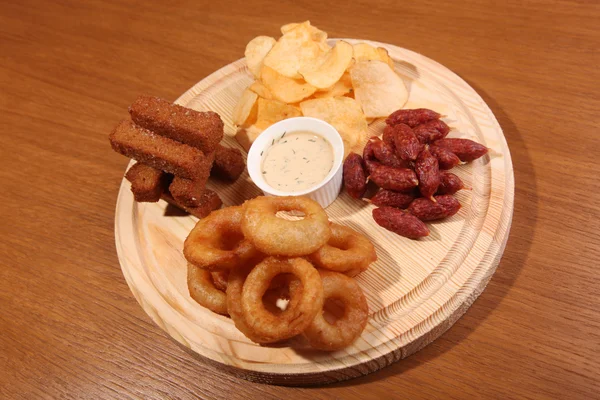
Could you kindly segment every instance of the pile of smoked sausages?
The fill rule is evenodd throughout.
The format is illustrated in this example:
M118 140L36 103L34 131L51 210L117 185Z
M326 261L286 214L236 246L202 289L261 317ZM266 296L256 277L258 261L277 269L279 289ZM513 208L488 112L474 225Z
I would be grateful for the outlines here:
M346 159L343 169L345 187L351 197L360 199L364 197L369 179L381 188L369 201L380 208L373 209L373 218L381 226L404 237L415 239L429 235L429 230L424 221L438 220L456 214L460 208L460 204L453 194L465 187L460 178L448 170L463 162L470 162L486 154L489 150L484 146L469 139L445 138L450 130L449 126L440 119L441 115L429 109L409 109L396 111L387 118L382 140L375 136L368 141L361 156L352 152Z

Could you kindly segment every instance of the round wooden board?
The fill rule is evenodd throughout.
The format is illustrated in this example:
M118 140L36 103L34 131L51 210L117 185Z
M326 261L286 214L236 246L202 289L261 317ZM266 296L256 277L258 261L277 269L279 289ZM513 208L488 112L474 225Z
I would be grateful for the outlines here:
M183 242L197 219L179 215L164 203L135 203L127 182L123 179L117 203L115 222L116 247L124 275L135 297L152 319L175 339L207 360L245 379L281 385L312 385L339 381L367 374L408 356L435 340L463 314L483 290L496 268L506 244L513 212L514 181L510 153L501 129L493 114L478 94L463 80L441 65L419 54L387 44L364 41L387 49L410 90L410 98L405 108L427 107L446 115L445 121L453 128L449 136L471 138L491 148L487 156L452 170L473 190L463 190L456 195L463 206L458 214L445 220L428 224L432 235L417 241L402 238L376 225L371 216L372 205L350 198L345 192L326 210L331 220L351 227L365 234L374 242L379 260L357 278L368 300L370 317L362 336L352 345L342 351L329 353L288 346L268 347L256 345L239 332L228 318L217 315L198 305L189 296L186 283L186 263L182 254ZM177 103L198 110L214 110L224 119L226 132L225 145L240 148L234 138L235 130L231 120L231 112L242 91L253 80L242 59L219 70L197 84L178 99ZM261 194L245 172L235 184L210 182L209 187L218 192L227 207ZM381 135L384 123L376 120L369 128L369 134Z

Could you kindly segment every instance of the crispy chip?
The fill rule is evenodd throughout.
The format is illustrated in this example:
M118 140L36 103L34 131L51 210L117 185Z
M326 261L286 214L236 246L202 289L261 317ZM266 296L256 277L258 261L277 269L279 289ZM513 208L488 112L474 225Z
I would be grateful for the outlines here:
M359 151L366 141L368 124L377 122L405 104L409 96L403 81L394 71L395 65L385 48L373 46L367 43L350 44L340 40L332 47L327 44L327 33L311 25L310 21L299 22L281 26L282 35L278 40L265 36L258 36L248 43L245 53L248 68L256 79L244 92L234 110L233 117L234 123L242 128L235 137L247 150L258 134L274 123L284 119L303 115L323 119L337 128L345 143L345 154L352 150Z
M325 98L315 99L305 101L300 104L301 109L304 116L312 117L324 120L334 126L341 135L344 142L345 150L346 154L357 144L364 134L368 126L365 117L358 103L353 99L346 97L329 97Z
M287 103L296 103L312 95L317 89L302 80L293 79L283 76L271 68L265 65L262 70L261 79L263 83L275 99Z
M281 37L264 59L264 65L268 66L284 76L295 79L299 79L303 77L297 71L306 64L311 63L324 52L318 41L312 39L311 23L305 22L296 26Z
M342 41L337 41L335 46L329 51L318 58L312 63L306 64L298 71L304 78L311 85L321 89L328 88L335 84L342 76L352 60L353 52L353 47L349 43Z
M294 29L299 25L302 23L289 23L282 26L281 26L280 30L283 36L284 35ZM307 22L310 24L310 21L304 21Z
M327 42L317 42L322 53L326 53L331 49L331 45L330 47Z
M246 46L245 53L246 62L251 73L258 78L263 64L263 60L275 44L276 40L274 38L266 36L258 36L251 40Z
M353 57L356 62L362 61L377 60L382 61L388 64L394 70L394 65L389 55L387 50L381 47L376 48L366 43L359 43L352 46L354 52Z
M283 35L298 27L299 25L306 24L310 27L306 28L310 31L312 40L319 42L325 42L327 39L327 33L311 25L309 20L302 23L290 23L282 26L281 31Z
M252 91L247 88L242 94L242 95L235 107L233 111L233 121L235 125L242 126L247 126L253 123L256 119L257 107L257 103L258 95Z
M361 107L366 117L371 118L382 117L386 117L394 111L401 108L406 102L408 98L408 93L404 83L400 77L385 62L372 60L356 62L350 70L350 74L354 90L354 95Z
M374 60L381 60L378 52L376 48L366 43L359 43L353 45L353 57L357 62L361 61Z
M259 81L254 81L249 87L249 89L255 93L260 97L267 99L272 99L273 97L271 93L267 87L261 82Z
M297 117L302 115L301 111L295 107L276 100L271 100L260 98L258 100L257 120L255 124L256 128L265 129L274 123L288 118Z
M387 63L392 69L393 70L395 70L395 66L393 61L389 55L388 51L382 47L378 47L377 50L379 54L380 58L380 60Z
M334 85L326 89L315 92L313 96L316 98L332 97L343 96L351 93L353 90L350 74L346 71L342 76L340 80L335 83Z

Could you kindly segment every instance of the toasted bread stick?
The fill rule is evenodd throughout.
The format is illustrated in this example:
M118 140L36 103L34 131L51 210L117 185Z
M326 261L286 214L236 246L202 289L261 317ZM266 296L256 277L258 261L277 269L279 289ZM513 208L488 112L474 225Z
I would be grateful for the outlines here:
M219 178L233 181L237 180L244 170L245 166L244 158L240 150L232 148L229 148L219 145L215 152L215 160L211 171L211 175Z
M201 179L209 174L214 160L214 152L206 154L196 148L186 145L153 133L136 125L132 121L124 120L111 133L109 139L114 150L128 157L133 158L142 163L160 170L185 178L195 180Z
M138 200L138 192L139 188L144 188L145 192L152 192L153 196L160 189L158 197L163 199L169 203L199 218L203 218L212 211L221 207L222 201L216 193L210 190L204 190L197 199L196 206L188 206L180 202L173 198L169 191L169 184L173 180L177 179L172 175L140 163L137 163L130 168L125 177L132 183L132 191L136 201L159 201L157 200ZM155 178L160 177L160 179Z
M140 163L136 163L128 170L125 176L126 179L131 182L131 190L133 193L135 201L140 202L156 202L161 198L161 194L168 188L170 179L168 175L162 171Z
M205 185L206 181L193 181L188 179L177 177L175 177L169 187L169 191L174 199L179 203L187 207L198 207L202 200L205 190Z
M195 216L200 219L205 217L213 211L221 207L222 202L218 195L214 192L210 190L206 190L202 198L199 206L195 207L187 207L178 202L172 197L170 193L166 192L162 194L161 198L171 204Z
M213 152L224 136L224 125L219 115L213 111L200 112L177 105L157 97L147 96L141 96L130 106L129 110L132 120L137 124L158 134L199 149L205 152Z

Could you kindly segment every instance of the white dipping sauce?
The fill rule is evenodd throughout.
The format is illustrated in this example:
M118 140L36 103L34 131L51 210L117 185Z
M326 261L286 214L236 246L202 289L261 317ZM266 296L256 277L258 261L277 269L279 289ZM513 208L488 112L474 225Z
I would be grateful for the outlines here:
M308 131L284 132L281 138L273 141L272 145L263 152L261 171L266 182L275 189L288 192L300 192L315 186L322 182L332 169L334 161L334 153L331 144L321 136Z

